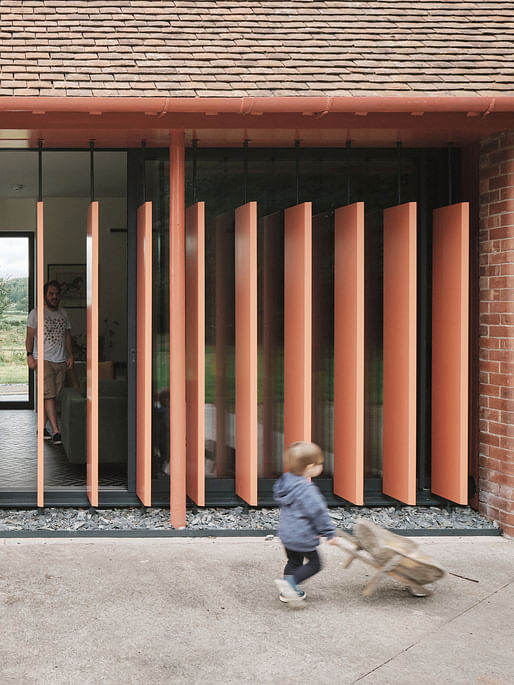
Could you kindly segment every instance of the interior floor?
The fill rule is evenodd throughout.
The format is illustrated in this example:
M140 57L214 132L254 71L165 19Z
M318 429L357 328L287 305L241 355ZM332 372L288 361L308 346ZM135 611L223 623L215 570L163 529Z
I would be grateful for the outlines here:
M0 411L0 434L2 438L0 442L0 490L37 490L37 414L30 410L7 409ZM71 464L68 460L62 445L55 445L45 440L44 466L45 472L45 489L60 488L86 488L86 464ZM127 489L127 479L126 468L122 465L107 465L99 467L99 488Z

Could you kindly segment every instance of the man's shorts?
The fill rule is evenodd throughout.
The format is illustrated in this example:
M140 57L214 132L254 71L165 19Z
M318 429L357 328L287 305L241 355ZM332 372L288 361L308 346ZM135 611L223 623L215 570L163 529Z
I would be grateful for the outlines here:
M66 372L66 362L57 363L44 360L44 399L49 399L58 397L64 385Z

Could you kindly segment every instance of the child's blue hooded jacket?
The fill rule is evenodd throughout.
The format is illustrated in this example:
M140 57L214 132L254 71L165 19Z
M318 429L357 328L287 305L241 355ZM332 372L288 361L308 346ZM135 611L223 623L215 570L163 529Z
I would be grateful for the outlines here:
M287 549L302 552L314 550L319 543L319 536L324 536L330 539L335 537L335 530L328 513L326 502L316 485L301 476L286 472L275 482L273 490L274 497L281 509L278 535Z

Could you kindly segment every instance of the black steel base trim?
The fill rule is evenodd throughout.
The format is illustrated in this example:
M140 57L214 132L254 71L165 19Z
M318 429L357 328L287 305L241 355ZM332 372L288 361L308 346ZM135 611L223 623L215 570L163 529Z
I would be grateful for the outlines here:
M104 537L125 538L145 538L178 537L184 538L197 537L265 537L269 535L276 536L276 529L181 529L161 530L157 529L133 530L91 530L87 531L63 530L16 530L0 531L0 538L89 538L93 537L100 538ZM400 529L390 528L386 529L401 536L414 537L479 537L500 536L504 533L501 528L487 529ZM351 533L351 529L340 528L340 529Z
M61 491L46 491L44 497L44 508L82 508L91 506L89 500L85 492ZM138 496L127 491L100 491L98 509L105 509L142 506ZM37 492L0 492L0 509L37 509ZM164 506L169 507L169 498Z

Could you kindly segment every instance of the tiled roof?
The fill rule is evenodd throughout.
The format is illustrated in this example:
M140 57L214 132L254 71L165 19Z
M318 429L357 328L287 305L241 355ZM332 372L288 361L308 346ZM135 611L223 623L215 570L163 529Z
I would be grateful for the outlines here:
M143 0L0 0L0 95L85 96L159 96L182 97L256 96L473 95L514 94L514 3L503 0L462 1L458 0L261 0L162 1Z

